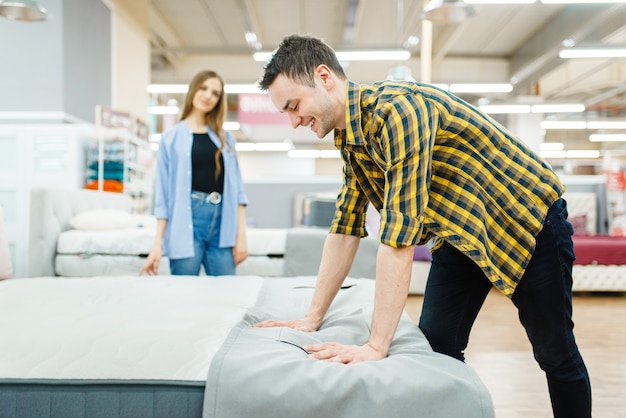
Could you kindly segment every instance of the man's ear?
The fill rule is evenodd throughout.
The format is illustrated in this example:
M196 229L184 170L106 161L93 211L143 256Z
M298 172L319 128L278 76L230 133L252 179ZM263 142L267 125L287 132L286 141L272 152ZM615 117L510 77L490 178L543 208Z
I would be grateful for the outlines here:
M332 89L334 85L334 80L335 76L328 66L324 64L320 64L315 68L315 73L319 78L323 87L328 90Z

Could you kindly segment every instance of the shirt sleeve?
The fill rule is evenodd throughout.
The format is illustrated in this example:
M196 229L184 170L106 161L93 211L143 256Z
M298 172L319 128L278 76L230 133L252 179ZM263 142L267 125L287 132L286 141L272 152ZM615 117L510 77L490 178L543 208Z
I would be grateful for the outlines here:
M170 216L168 202L170 202L169 191L169 187L168 186L170 182L169 174L170 166L170 159L168 146L172 140L172 132L168 132L167 135L164 135L161 141L161 145L158 150L157 155L155 185L155 204L154 213L156 218L161 219L169 219Z
M401 95L382 105L373 122L380 128L377 129L381 145L381 151L386 162L384 202L381 212L381 223L380 242L393 247L400 247L417 244L422 234L430 186L432 149L437 129L437 113L435 109L429 108L420 95Z
M341 155L344 160L343 175L343 183L339 193L336 205L336 215L331 225L330 232L363 237L368 235L365 228L365 216L368 200L358 184L357 178L352 171L348 162L350 156L348 152L344 150Z

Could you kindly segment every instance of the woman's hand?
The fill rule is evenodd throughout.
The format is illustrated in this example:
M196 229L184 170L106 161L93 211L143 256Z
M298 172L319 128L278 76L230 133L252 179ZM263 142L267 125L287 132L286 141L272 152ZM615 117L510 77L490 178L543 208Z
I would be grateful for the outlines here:
M158 275L159 267L162 256L162 251L159 246L158 248L153 248L148 256L146 261L143 266L139 271L139 275L145 273L149 275Z

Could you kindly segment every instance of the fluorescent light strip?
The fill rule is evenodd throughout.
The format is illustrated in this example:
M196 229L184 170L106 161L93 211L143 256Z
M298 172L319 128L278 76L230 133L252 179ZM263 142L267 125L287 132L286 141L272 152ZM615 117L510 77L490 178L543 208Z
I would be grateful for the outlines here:
M626 3L626 0L541 0L540 2L544 4L593 4L614 3Z
M339 61L402 61L410 59L410 52L406 50L365 50L361 51L355 50L357 51L336 51L336 55ZM268 62L274 52L256 52L253 56L254 60L258 62Z
M542 129L548 129L552 130L561 129L586 129L587 125L585 121L541 121L540 125Z
M303 149L296 149L288 151L288 156L291 158L329 158L327 159L334 158L340 158L340 151L335 149L336 150L325 150Z
M626 142L626 134L593 134L588 138L592 142Z
M148 113L153 114L159 115L172 114L178 114L179 112L179 107L177 106L152 106L148 108Z
M573 113L584 112L585 108L584 104L542 104L538 105L532 105L531 109L532 113Z
M288 151L292 149L293 145L289 142L259 142L255 143L241 142L237 142L236 147L237 151L252 151L273 152Z
M626 121L588 121L587 124L587 129L626 129Z
M184 94L188 91L188 85L184 84L150 84L147 88L147 93ZM224 87L224 91L229 94L250 93L264 93L259 88L257 84L226 84Z
M541 129L597 129L601 130L622 129L626 129L626 121L541 121Z
M512 104L505 104L501 105L483 105L479 106L479 109L490 114L508 114L531 113L572 113L583 112L586 107L582 104L552 104L534 105Z
M235 121L227 121L223 123L223 129L226 130L231 131L235 131L240 129L240 123Z
M626 58L626 48L615 48L608 46L604 48L574 48L564 49L559 52L559 56L564 59L579 58Z
M512 91L512 85L508 83L456 83L450 84L434 83L432 84L444 90L456 93L507 93ZM188 86L183 84L150 84L147 89L147 93L160 93L183 94L187 92ZM226 93L232 94L251 93L255 93L266 94L259 89L257 84L226 84L224 88Z
M560 142L544 142L539 144L539 149L542 151L559 151L564 150L564 143Z
M532 4L537 2L537 0L465 0L464 2L468 4L495 4L499 5L510 4Z
M531 105L483 105L478 108L486 113L493 114L508 114L527 113L531 113Z
M595 158L600 158L600 151L596 150L570 150L566 151L562 150L557 150L553 151L549 150L544 150L540 152L541 157L551 159L565 159L563 158L572 159Z
M459 84L450 84L449 91L453 93L508 93L512 91L513 87L510 83L492 84L479 84L481 83L471 84L467 83L463 84L457 83Z

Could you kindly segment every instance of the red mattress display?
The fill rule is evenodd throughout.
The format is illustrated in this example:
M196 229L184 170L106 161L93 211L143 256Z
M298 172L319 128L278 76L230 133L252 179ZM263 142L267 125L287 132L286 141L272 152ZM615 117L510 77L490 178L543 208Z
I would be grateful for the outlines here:
M588 235L573 235L574 249L576 256L575 264L587 265L591 264L610 265L626 265L626 237L618 237L602 235L589 236Z

